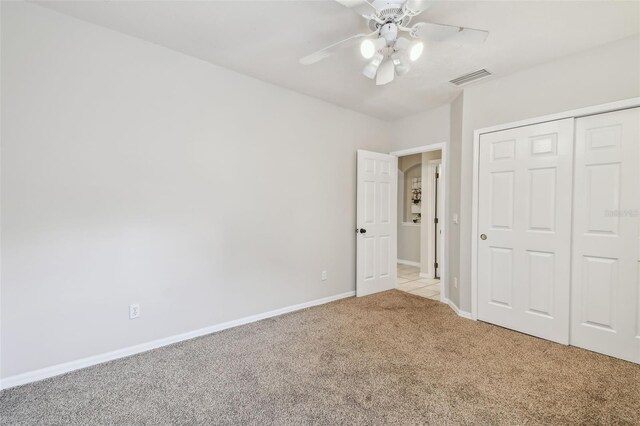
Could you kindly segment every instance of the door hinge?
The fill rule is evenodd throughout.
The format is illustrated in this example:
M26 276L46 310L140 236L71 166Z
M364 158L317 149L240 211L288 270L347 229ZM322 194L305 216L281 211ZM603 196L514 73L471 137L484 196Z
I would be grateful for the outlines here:
M434 218L434 223L437 224L439 223L439 219L438 218Z
M438 262L434 263L434 268L437 269L438 267L438 263L436 263Z
M436 179L440 178L439 177L439 173L436 173L435 176Z

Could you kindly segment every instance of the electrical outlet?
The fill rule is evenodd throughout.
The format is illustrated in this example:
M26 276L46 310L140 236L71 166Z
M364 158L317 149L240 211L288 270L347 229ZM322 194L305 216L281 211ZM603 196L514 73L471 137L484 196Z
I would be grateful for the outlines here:
M457 290L458 286L458 278L456 277L455 276L453 280L454 288L456 288Z
M131 304L129 308L129 318L131 319L135 319L139 317L140 317L140 305L138 304Z
M321 273L321 279L322 281L326 281L327 279L327 271L325 270L324 269Z

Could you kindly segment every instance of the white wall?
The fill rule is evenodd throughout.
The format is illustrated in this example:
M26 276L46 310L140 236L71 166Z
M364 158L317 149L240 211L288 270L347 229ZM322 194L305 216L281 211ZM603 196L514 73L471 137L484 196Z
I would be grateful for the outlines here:
M420 232L421 228L420 224L400 223L398 225L398 252L397 256L399 260L403 260L418 263L420 263L420 251L421 237Z
M281 307L355 290L355 152L357 148L389 152L387 124L241 75L161 47L28 4L2 2L2 111L1 200L2 204L1 373L4 377L133 345ZM128 320L128 304L141 303L142 318ZM319 281L322 269L328 270L328 282Z
M445 291L448 299L459 307L459 285L455 285L459 280L460 271L459 267L460 233L459 222L454 221L455 216L459 214L460 210L460 186L462 143L462 123L463 113L464 93L462 93L451 103L450 114L450 141L448 147L447 163L448 169L447 173L448 191L448 214L446 215L447 237L446 256L447 279Z
M412 179L416 177L421 177L421 164L422 158L421 154L415 154L413 155L403 156L398 159L398 168L402 175L402 181L398 183L399 188L398 192L399 196L398 203L398 216L397 255L398 259L418 263L420 262L420 224L415 224L411 222L412 215L411 213Z
M640 37L635 36L585 52L548 63L508 76L467 87L464 92L462 136L460 202L460 302L459 307L468 312L471 308L471 224L473 136L474 130L490 126L543 115L640 96Z
M426 145L448 142L449 134L450 108L448 104L443 106L401 119L390 123L391 135L391 149L395 151Z

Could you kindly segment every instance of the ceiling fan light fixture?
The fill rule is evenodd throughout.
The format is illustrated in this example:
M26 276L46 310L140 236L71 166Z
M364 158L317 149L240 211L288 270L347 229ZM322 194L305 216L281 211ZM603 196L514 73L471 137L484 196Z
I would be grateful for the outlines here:
M382 38L378 38L373 40L371 39L366 39L361 42L360 49L361 54L365 59L369 59L373 58L377 51L381 49L386 46L386 40Z
M424 50L424 43L420 41L414 41L409 48L409 57L411 61L415 61L420 58Z
M375 53L375 49L374 46L373 41L369 39L366 39L361 42L360 49L361 54L365 59L369 59L372 58Z
M370 79L374 79L377 73L378 69L384 58L384 55L378 52L369 63L365 67L362 72L366 77Z

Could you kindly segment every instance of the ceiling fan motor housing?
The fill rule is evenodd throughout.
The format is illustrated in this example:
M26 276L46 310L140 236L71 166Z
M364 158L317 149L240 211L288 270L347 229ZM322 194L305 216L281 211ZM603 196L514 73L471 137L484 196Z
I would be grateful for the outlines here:
M411 18L410 16L404 16L402 2L393 2L377 0L371 3L378 10L377 19L373 19L369 20L368 25L371 31L379 31L385 24L392 23L404 26L408 23ZM385 23L380 23L381 20Z
M394 22L390 23L386 23L381 27L379 32L380 36L384 38L387 42L387 46L391 46L396 40L398 35L398 26Z

